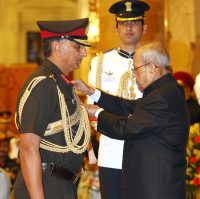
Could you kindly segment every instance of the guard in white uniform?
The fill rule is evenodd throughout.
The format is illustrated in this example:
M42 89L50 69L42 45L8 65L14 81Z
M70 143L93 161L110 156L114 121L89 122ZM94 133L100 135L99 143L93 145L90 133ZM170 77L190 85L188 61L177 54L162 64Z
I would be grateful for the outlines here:
M115 95L131 99L142 97L142 93L138 89L132 74L130 70L133 64L133 53L128 54L125 50L123 55L120 53L124 51L122 49L112 49L112 50L93 58L91 65L92 65L91 70L89 74L89 81L92 85L96 86L109 93ZM100 139L100 143L98 161L98 166L118 169L122 169L122 159L123 147L124 141L120 140L112 139L106 136L101 135ZM98 64L101 60L101 73L98 73ZM97 84L96 80L100 75L101 80ZM134 87L130 85L132 80L134 83ZM125 89L127 89L127 93L126 94Z
M149 10L149 5L142 1L127 0L129 1L120 1L112 5L108 11L116 15L116 27L120 40L119 48L113 49L105 53L100 53L92 59L91 68L88 79L88 82L92 85L108 93L128 99L136 99L142 97L142 93L138 89L130 68L134 67L133 62L133 58L135 51L140 44L141 37L146 27L144 24L144 12ZM102 199L121 199L121 184L122 162L124 141L113 139L101 134L100 141L98 159L101 195Z

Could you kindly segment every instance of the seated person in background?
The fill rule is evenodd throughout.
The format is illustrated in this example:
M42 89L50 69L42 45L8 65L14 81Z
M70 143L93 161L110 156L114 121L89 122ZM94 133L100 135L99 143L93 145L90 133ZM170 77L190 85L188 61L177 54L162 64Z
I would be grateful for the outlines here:
M10 159L17 159L18 157L19 141L19 136L18 136L10 130L11 124L11 112L9 111L1 111L0 114L0 140L2 136L4 138L5 136L10 138L10 148L9 155Z
M10 125L10 118L11 112L9 111L0 111L0 134L1 132L0 136L3 136L4 138L4 134L5 135L10 137L11 136L11 132L9 131Z
M10 137L6 137L5 135L4 139L2 133L0 133L1 134L0 143L0 168L3 168L10 178L12 185L14 184L14 180L15 181L19 166L16 160L13 159L13 160L9 158L10 144Z
M193 90L194 84L194 80L192 76L189 73L181 71L179 71L174 73L174 76L180 86L181 85L183 88L185 93L185 97L187 104L189 112L190 120L190 124L194 124L195 123L200 122L200 106L195 98L195 96Z
M10 180L5 171L1 168L0 169L0 199L9 199L10 193Z
M195 85L194 86L194 90L199 104L200 106L200 72L196 77Z

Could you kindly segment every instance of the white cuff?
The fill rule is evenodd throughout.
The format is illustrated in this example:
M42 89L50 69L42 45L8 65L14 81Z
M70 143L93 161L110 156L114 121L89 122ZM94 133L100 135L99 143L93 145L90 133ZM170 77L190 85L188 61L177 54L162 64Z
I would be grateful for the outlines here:
M101 112L105 109L100 108L95 112L95 116L98 120L98 116L100 113Z
M95 88L95 93L89 96L93 101L97 103L101 96L101 91L100 91L96 89Z

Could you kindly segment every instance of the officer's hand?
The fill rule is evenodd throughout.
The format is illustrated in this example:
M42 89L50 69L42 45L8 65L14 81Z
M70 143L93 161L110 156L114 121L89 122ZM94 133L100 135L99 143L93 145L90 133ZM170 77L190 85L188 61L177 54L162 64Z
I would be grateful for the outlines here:
M96 105L90 104L89 104L85 106L87 110L89 117L95 117L95 114L98 109L100 109L100 107Z
M82 93L86 95L90 95L94 94L95 90L94 88L88 86L87 84L82 81L83 80L77 79L79 80L72 80L71 83L72 83L74 88L77 90L81 91Z

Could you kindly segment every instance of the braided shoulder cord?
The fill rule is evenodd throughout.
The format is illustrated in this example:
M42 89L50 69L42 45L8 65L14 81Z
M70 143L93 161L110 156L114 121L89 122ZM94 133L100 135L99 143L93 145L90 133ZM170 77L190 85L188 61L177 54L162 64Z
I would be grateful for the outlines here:
M74 112L78 112L74 118L74 114L70 117L67 105L66 104L64 96L57 85L56 87L57 89L59 100L60 107L63 126L64 132L65 141L67 145L65 146L61 146L48 141L44 139L41 140L40 144L40 148L42 148L49 151L60 153L65 153L71 151L77 154L83 153L87 148L90 138L90 127L87 112L85 108L81 105L80 104L79 97L74 94L78 107L80 106L79 110ZM19 104L19 108L18 112L19 116L19 122L21 122L21 117L24 105L30 94L33 88L41 81L47 77L45 76L41 76L33 79L28 86L21 99ZM73 140L72 124L78 124L79 126L76 134ZM78 143L81 139L84 134L84 139L82 145L78 145ZM73 121L76 120L76 122ZM81 116L76 116L79 115Z
M31 93L32 89L41 81L47 77L45 76L39 76L41 77L34 78L29 84L22 97L21 98L19 105L18 112L19 118L20 123L21 121L21 119L22 111L26 101L27 101L28 98ZM16 125L18 129L17 122L16 124Z
M97 68L96 71L96 87L100 89L101 88L102 76L102 67L103 57L103 53L101 52L99 53L98 54Z
M120 80L120 81L117 92L116 96L122 97L128 99L135 99L136 93L135 95L133 84L134 86L135 79L134 81L133 75L130 69L130 63L129 61L128 71L123 74ZM103 54L101 51L98 55L97 67L96 74L96 87L100 89L101 89L102 83L102 71L103 65L102 67L103 58ZM130 80L131 82L131 84L128 88L128 84Z
M133 88L134 82L136 80L134 80L132 72L130 70L126 72L125 72L122 76L120 80L119 87L118 86L117 96L126 98L127 99L135 99L135 95L136 97L134 90L134 86ZM129 81L131 81L131 85L130 86L128 90L128 85ZM129 93L130 91L130 95Z
M78 106L80 106L81 106L81 115L80 113L79 126L77 132L73 140L73 133L72 131L70 117L68 109L66 105L64 96L61 92L58 86L57 87L60 105L61 115L62 117L63 127L67 127L65 128L64 129L64 135L67 146L63 147L64 146L59 146L54 144L52 145L49 141L48 144L45 139L43 143L43 138L42 141L42 149L44 146L47 150L49 149L53 151L63 153L67 151L71 151L77 154L83 153L87 148L90 138L90 127L87 113L86 109L82 106L80 104L80 103L81 102L77 101ZM78 143L83 135L84 134L84 140L82 145L78 145ZM46 146L44 145L46 142L47 144ZM67 111L67 115L66 113Z

